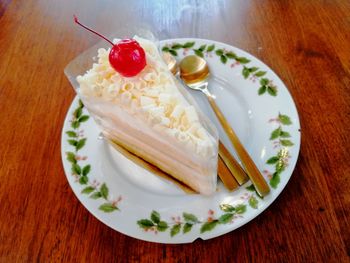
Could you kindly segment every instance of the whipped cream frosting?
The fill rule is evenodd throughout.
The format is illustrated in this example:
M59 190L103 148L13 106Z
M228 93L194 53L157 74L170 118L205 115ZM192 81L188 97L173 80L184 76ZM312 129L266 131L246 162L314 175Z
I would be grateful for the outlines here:
M137 76L130 78L122 76L111 67L109 61L109 49L98 49L97 62L93 64L92 68L83 75L76 78L80 86L80 91L83 96L98 98L115 104L122 107L130 113L141 117L149 123L156 130L163 131L180 142L195 150L197 154L205 156L212 155L215 150L215 141L205 128L202 127L195 107L189 104L177 88L178 84L163 61L155 44L150 41L140 38L134 37L145 50L147 65Z

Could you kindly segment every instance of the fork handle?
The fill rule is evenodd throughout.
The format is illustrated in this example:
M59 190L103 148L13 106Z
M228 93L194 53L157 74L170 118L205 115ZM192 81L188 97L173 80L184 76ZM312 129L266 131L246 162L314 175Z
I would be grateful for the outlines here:
M212 108L224 129L234 148L246 171L256 190L261 197L266 196L270 191L269 187L262 175L249 155L238 138L236 134L231 127L223 114L217 105L215 101L211 95L207 93L205 93L210 104Z

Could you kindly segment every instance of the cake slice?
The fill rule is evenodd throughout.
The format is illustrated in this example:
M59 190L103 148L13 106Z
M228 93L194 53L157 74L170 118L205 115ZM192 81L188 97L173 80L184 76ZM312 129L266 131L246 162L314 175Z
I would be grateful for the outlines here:
M151 41L135 37L135 39L145 52L146 60L146 65L139 73L131 77L126 77L119 73L110 65L110 50L102 48L98 50L97 61L85 74L77 77L79 85L77 91L83 102L107 138L162 170L202 194L209 195L215 192L217 179L218 141L217 131L214 126L199 112L192 99L183 86L173 76L164 62L155 44Z

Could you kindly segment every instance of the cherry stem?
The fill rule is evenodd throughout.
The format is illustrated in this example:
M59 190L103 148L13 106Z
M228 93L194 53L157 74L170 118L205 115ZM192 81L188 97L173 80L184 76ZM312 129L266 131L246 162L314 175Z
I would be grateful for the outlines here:
M97 32L93 30L79 22L79 21L76 15L73 15L74 19L75 24L76 23L87 30L97 35L102 38L108 42L113 46L114 46L114 43L108 39L104 36Z

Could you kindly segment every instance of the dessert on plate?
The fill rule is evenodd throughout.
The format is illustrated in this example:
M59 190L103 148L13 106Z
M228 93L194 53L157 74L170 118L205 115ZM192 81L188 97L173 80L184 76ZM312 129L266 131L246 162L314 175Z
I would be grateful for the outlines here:
M111 49L100 48L97 52L97 60L85 74L79 75L76 80L80 84L76 91L102 131L108 139L148 162L202 194L209 195L215 192L217 180L218 138L216 129L203 115L194 104L193 100L182 85L173 76L164 62L158 49L153 42L135 36L133 39L115 40Z

